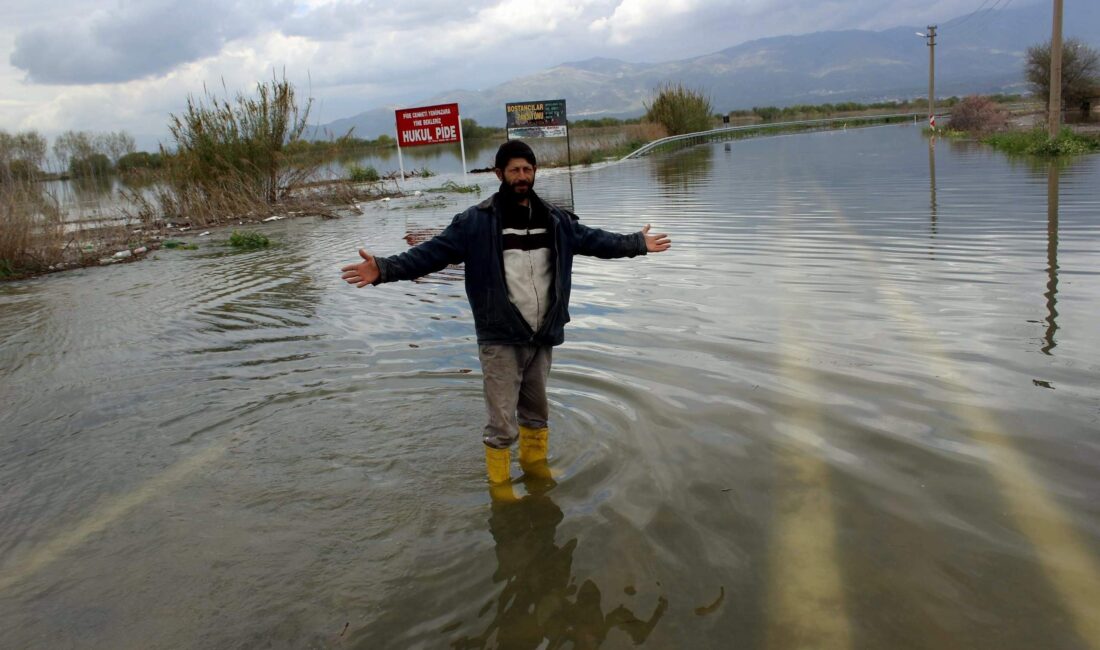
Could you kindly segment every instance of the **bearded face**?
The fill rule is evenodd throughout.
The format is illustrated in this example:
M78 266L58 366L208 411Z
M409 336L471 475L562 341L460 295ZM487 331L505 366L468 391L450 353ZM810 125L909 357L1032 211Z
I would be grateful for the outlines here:
M523 158L512 158L503 169L495 169L496 174L501 181L501 192L512 196L517 199L524 199L532 189L535 181L536 168Z

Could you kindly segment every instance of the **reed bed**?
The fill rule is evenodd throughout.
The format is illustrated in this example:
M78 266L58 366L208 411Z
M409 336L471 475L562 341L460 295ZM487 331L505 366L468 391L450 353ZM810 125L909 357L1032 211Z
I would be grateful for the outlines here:
M42 190L39 183L32 180L19 179L7 174L0 178L0 278L18 277L48 270L50 266L63 262L67 257L66 250L71 244L66 237L60 210L56 201Z

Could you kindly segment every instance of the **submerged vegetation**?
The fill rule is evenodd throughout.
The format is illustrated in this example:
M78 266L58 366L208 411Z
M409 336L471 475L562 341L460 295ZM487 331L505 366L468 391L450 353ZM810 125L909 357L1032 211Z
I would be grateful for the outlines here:
M256 231L240 231L234 230L229 239L229 243L232 247L244 250L253 250L270 247L271 243L270 239L266 236Z
M458 193L462 194L467 193L476 193L480 194L480 186L476 185L462 185L452 180L448 180L440 187L427 190L430 192L439 193Z
M348 176L349 180L356 183L375 182L381 180L381 176L373 166L362 166L357 163L353 163L347 167Z
M1078 134L1067 128L1063 128L1057 137L1051 139L1045 129L1039 129L1028 131L1012 131L990 135L982 139L983 142L1011 155L1053 157L1084 154L1100 151L1100 139Z
M1071 127L1063 127L1055 138L1051 138L1047 130L1041 126L1023 130L1011 127L1011 117L1008 112L989 97L969 96L960 101L953 109L945 129L935 131L937 136L960 139L974 139L1012 156L1056 157L1078 155L1100 151L1100 138L1075 132ZM932 133L926 129L926 134Z

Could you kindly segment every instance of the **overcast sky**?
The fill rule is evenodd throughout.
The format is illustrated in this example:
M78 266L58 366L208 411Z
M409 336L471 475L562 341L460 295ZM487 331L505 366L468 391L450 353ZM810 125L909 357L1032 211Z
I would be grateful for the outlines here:
M760 37L839 29L877 29L942 22L978 9L1026 5L1040 0L465 0L297 0L1 0L0 11L0 130L36 129L50 136L67 129L102 131L126 129L145 147L165 136L168 114L181 111L188 93L201 93L204 86L237 92L284 70L302 95L317 100L311 122L323 123L383 105L411 105L451 88L480 89L565 62L600 56L635 62L680 59L712 52Z

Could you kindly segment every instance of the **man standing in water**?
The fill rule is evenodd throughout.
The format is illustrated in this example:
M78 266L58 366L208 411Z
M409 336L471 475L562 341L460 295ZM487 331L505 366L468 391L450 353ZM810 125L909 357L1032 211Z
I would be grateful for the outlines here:
M509 448L519 439L519 461L526 475L548 479L548 403L546 391L553 346L563 343L571 284L572 257L578 254L610 259L666 251L672 242L666 234L650 234L648 224L638 233L623 235L584 226L575 215L540 199L533 190L537 166L533 150L519 139L503 143L496 154L494 170L502 185L493 196L457 215L443 233L398 255L379 259L360 248L361 262L342 267L342 279L358 288L387 282L415 279L454 264L465 263L465 288L473 313L484 380L484 396L489 418L483 436L491 495L498 500L511 499Z

